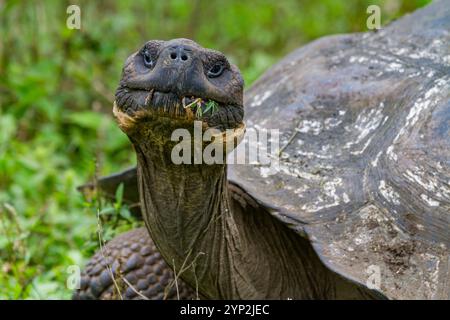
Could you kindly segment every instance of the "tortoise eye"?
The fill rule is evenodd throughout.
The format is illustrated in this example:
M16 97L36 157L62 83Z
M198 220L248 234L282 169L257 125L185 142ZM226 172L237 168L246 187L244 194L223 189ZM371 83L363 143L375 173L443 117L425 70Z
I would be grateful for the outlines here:
M217 77L221 75L224 69L224 68L223 64L217 63L211 67L207 74L208 76L208 77L212 78Z
M151 56L149 52L147 50L143 52L143 58L144 64L146 67L151 68L153 67L153 61Z

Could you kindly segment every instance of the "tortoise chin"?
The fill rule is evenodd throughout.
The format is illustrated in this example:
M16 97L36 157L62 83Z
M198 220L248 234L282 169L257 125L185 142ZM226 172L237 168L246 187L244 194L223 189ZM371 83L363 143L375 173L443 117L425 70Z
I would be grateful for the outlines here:
M229 63L225 56L221 53L213 50L203 48L191 40L185 39L177 39L169 41L149 41L137 52L131 55L125 62L120 83L115 96L115 115L121 114L130 121L136 123L143 120L169 118L175 122L192 123L195 119L203 122L205 127L213 127L220 130L236 128L242 125L244 113L243 102L243 89L244 83L237 67Z

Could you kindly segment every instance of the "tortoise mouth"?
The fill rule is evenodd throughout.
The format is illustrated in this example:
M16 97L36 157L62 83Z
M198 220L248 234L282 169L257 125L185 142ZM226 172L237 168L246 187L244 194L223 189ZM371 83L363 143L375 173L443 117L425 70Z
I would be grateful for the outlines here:
M139 89L120 86L116 92L115 107L121 112L137 121L145 121L145 119L159 117L172 119L176 122L187 122L202 121L205 128L214 128L223 131L227 129L234 129L240 127L243 123L244 108L240 105L226 103L208 98L189 94L185 95L181 95L171 92L157 91L153 89Z
M189 115L176 116L166 111L161 111L156 107L152 106L148 108L140 108L136 110L124 109L118 105L115 100L113 109L113 113L117 121L120 128L136 142L147 140L154 140L155 132L156 128L158 132L156 141L165 141L171 137L170 131L174 132L175 129L186 128L193 125L194 129L198 122ZM211 139L211 144L219 145L223 145L226 151L225 154L234 149L243 139L246 131L246 127L243 121L236 123L231 127L217 126L212 126L208 123L202 120L200 129L204 131L212 129L210 133ZM200 103L200 107L204 107L198 99L186 100L196 104ZM190 108L188 103L183 109ZM159 124L155 126L155 121ZM191 143L188 139L187 143Z

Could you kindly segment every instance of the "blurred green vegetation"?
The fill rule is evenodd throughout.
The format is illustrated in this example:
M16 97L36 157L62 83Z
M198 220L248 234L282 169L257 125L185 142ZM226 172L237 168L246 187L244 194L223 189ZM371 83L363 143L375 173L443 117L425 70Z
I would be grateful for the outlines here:
M0 0L0 298L8 299L27 298L69 298L72 292L65 287L68 266L74 264L82 265L97 246L96 237L98 201L84 201L75 186L92 179L95 173L106 174L133 164L134 154L126 138L115 125L110 114L113 96L125 58L149 39L191 38L203 45L222 51L242 69L247 85L252 83L263 71L291 50L320 36L338 33L366 31L366 9L369 4L379 4L382 9L382 24L386 23L429 2L429 0L379 0L229 1L144 1L6 1ZM135 224L129 216L126 208L121 204L119 191L118 200L102 209L106 226L106 238ZM66 26L66 7L71 4L78 4L81 9L81 30L69 30Z

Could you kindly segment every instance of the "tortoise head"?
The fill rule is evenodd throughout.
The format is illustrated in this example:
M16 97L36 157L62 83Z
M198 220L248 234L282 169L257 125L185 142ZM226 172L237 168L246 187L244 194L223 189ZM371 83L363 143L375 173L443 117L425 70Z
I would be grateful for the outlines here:
M185 39L175 39L168 41L153 40L147 42L140 50L134 53L127 59L123 68L121 81L115 95L115 101L114 112L120 126L124 132L131 136L137 131L155 134L159 129L159 135L168 133L165 129L186 128L193 125L195 120L201 121L202 129L214 128L222 132L226 129L242 129L244 112L243 103L243 79L238 68L229 62L225 55L217 51L204 48L191 40Z

